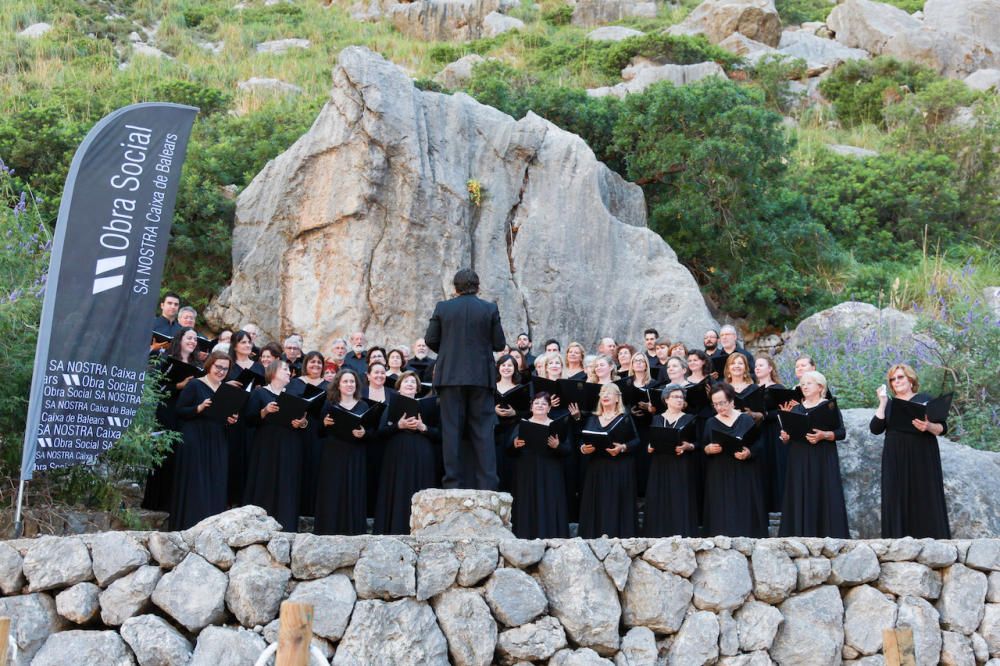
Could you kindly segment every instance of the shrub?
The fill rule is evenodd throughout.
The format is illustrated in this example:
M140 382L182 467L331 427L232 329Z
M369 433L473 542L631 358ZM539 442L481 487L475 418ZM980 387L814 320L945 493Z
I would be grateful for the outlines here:
M157 101L178 103L198 107L202 117L215 113L226 110L231 102L232 95L221 90L189 81L174 79L157 82L152 88L149 99Z
M902 62L890 57L879 57L872 60L850 60L839 65L830 76L820 83L820 91L833 105L839 119L846 127L869 123L885 127L883 112L886 107L903 99L907 94L921 91L941 77L929 68L912 62Z
M542 19L544 22L554 26L568 25L570 23L574 9L571 5L560 3L555 6L542 11Z
M752 83L763 92L766 106L770 109L781 113L785 113L792 109L802 96L802 94L792 92L788 81L795 79L802 79L807 74L807 65L804 59L792 58L780 55L767 55L759 59L752 68Z

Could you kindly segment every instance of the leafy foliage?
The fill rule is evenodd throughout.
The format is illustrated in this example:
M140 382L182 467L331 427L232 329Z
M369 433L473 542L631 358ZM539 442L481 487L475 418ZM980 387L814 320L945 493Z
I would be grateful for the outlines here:
M890 57L880 57L872 60L852 60L839 65L830 76L820 83L820 92L832 102L840 122L848 126L870 123L885 126L883 111L886 107L899 101L908 93L919 92L941 78L927 67L911 62L902 62Z

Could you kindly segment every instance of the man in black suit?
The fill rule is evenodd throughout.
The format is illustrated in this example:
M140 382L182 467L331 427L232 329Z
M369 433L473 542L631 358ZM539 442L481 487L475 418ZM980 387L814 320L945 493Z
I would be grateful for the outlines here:
M497 305L478 298L479 277L471 268L463 268L454 275L454 284L457 294L454 298L437 303L424 337L427 345L437 353L433 383L439 397L445 477L443 482L444 488L458 488L461 481L461 441L466 434L472 449L464 453L473 455L477 490L496 490L498 483L493 435L495 372L493 352L504 349L505 341Z

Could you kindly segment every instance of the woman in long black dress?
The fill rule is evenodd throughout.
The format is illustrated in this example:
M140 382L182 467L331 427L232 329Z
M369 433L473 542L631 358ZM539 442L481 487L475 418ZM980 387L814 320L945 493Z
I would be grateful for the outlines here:
M789 448L783 444L780 438L780 426L777 416L779 409L767 410L760 424L760 441L764 449L757 465L763 469L763 480L766 505L769 511L776 512L781 511L786 477ZM768 353L758 353L755 358L754 374L759 387L765 390L770 388L783 389L774 360Z
M421 415L409 415L394 423L389 420L390 413L387 408L380 423L379 432L386 442L385 455L375 513L375 534L408 534L412 494L437 485L437 469L435 449L440 443L440 431L433 423L425 423ZM411 398L415 398L420 385L419 375L412 371L404 371L398 381L397 390L400 395Z
M303 442L301 432L308 427L308 416L304 413L291 421L290 426L275 422L279 409L277 398L287 387L291 379L290 364L286 361L274 361L265 370L266 385L253 391L244 409L244 417L255 429L250 455L244 503L262 507L283 526L284 531L297 532L298 526L302 474Z
M367 489L366 516L374 517L377 500L378 490L384 456L385 442L377 433L370 433L366 440L366 483ZM387 368L384 362L380 361L377 354L375 361L369 360L365 377L366 381L361 390L361 397L370 407L375 403L388 404L396 390L387 385Z
M801 403L786 411L809 415L819 412L830 412L830 421L837 425L832 429L813 429L803 439L790 439L788 433L781 431L780 438L788 447L788 464L779 536L821 537L850 538L836 442L845 438L846 434L841 414L835 403L825 399L827 380L820 372L810 371L803 374L800 380L803 398Z
M157 511L169 511L175 462L175 451L169 451L158 466L152 470L147 479L141 508ZM159 361L160 370L165 372L172 359L198 367L196 355L198 340L196 331L189 327L183 327L175 335L165 353L160 356ZM181 392L195 377L190 376L177 383L170 382L165 379L161 386L164 396L156 410L156 419L163 429L176 431L180 429L176 411L176 405Z
M302 442L302 463L299 511L300 515L312 516L315 507L316 490L318 483L318 471L323 445L322 422L320 418L309 418L307 426L299 431ZM309 386L324 392L327 388L327 383L323 378L325 359L319 351L309 351L301 360L302 375L292 378L285 390L293 396L305 397Z
M717 414L708 420L702 443L707 459L705 482L704 515L705 530L708 536L723 535L762 538L767 536L767 516L760 479L754 457L760 453L753 417L735 409L735 392L729 384L721 382L712 387L710 397ZM744 439L744 446L733 454L727 454L717 440L717 432Z
M622 370L628 375L630 384L637 389L649 389L655 383L650 373L649 364L645 354L634 354L629 356L629 365ZM640 442L646 442L648 430L653 421L653 416L657 410L659 400L653 401L637 400L636 404L630 405L629 411L636 427ZM636 468L636 475L637 493L639 497L645 497L651 459L645 448L641 446L636 449L632 457ZM659 397L659 390L654 393Z
M213 396L229 373L231 360L224 352L212 352L205 362L206 375L190 382L181 392L176 408L183 440L176 449L175 470L171 500L169 525L171 530L187 529L206 517L225 511L227 506L228 449L226 435L226 423L204 416L203 412L211 406ZM239 420L235 413L226 420L230 427Z
M370 407L359 397L360 383L357 373L349 368L341 368L334 377L328 388L327 399L322 411L324 431L324 440L319 472L319 483L317 488L314 533L319 534L362 534L367 531L366 510L366 432L363 427L352 430L350 439L343 439L333 431L339 408L361 416Z
M229 466L228 499L230 506L239 506L243 499L250 455L249 449L253 440L253 425L242 419L227 428L227 435L229 450ZM266 367L253 359L253 344L251 334L242 329L232 336L229 353L231 364L227 381L235 381L243 370L250 370L263 378Z
M581 495L579 526L579 536L586 539L598 538L605 534L611 537L628 538L636 535L636 489L634 464L629 453L640 445L633 425L631 438L626 441L613 441L610 449L600 450L588 442L585 435L580 435L580 452L588 458ZM601 388L597 411L583 420L583 431L610 432L622 419L630 420L630 416L625 412L619 387L613 383L607 383ZM580 416L579 410L571 409L575 418Z
M697 494L693 480L695 475L694 464L697 460L693 441L683 441L670 452L654 452L653 446L647 446L647 451L651 458L649 477L646 493L644 535L650 537L662 537L676 535L687 537L696 536L698 527ZM653 426L681 430L694 425L695 416L685 413L685 389L682 385L672 384L664 388L662 395L667 410L653 418Z
M878 391L879 404L870 424L872 434L886 433L882 457L882 538L899 538L904 537L950 539L950 528L943 485L943 475L937 438L947 432L947 422L912 419L909 425L913 428L899 429L888 427L893 405L884 385ZM888 369L887 382L891 396L897 399L924 404L932 399L928 394L918 393L919 381L913 369L905 364L897 364Z
M569 452L569 442L567 438L549 437L547 441L548 448L544 450L526 446L526 441L520 437L520 424L514 426L510 449L514 470L512 519L514 534L521 539L552 538L568 538L568 514L562 460ZM550 395L542 390L532 400L530 421L547 426L552 423L549 414L551 406Z
M498 418L494 428L494 439L497 471L499 479L499 491L510 492L513 486L512 481L513 467L512 460L508 454L514 431L521 416L510 406L505 407L502 403L504 394L520 386L520 376L516 366L516 361L509 353L497 358L496 367L498 378L496 383L494 396L495 402L495 412Z

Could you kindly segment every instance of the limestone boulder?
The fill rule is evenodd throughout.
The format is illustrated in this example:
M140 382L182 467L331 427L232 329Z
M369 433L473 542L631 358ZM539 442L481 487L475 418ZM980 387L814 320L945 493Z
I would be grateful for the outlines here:
M19 32L18 31L17 36L28 39L37 39L43 36L52 29L52 25L42 22L31 24Z
M940 595L936 607L940 614L940 619L942 628L968 635L975 631L981 623L988 586L988 580L985 574L960 564L954 564L943 571L943 582Z
M235 563L229 572L229 584L225 593L226 606L242 625L249 627L267 624L277 616L291 573L289 569L274 561L264 546L253 545L239 551Z
M538 576L548 598L550 611L562 624L571 640L580 646L592 648L602 655L613 655L619 645L618 629L621 616L621 607L617 591L600 562L586 543L579 541L568 541L548 549L538 566Z
M897 627L907 627L912 628L916 661L919 666L933 666L939 663L939 659L942 646L942 634L939 624L939 615L936 609L927 601L919 597L905 596L898 600Z
M749 38L739 32L735 32L719 42L718 46L736 55L741 56L751 63L756 64L759 60L765 56L777 56L781 55L776 48Z
M641 31L623 26L605 26L593 30L587 34L587 39L594 41L621 41L628 38L642 36L646 34Z
M495 544L477 540L462 540L457 543L455 550L460 563L456 579L459 585L467 587L474 586L491 574L497 567L499 560L499 552Z
M858 543L850 550L836 556L831 563L832 575L830 579L831 583L842 586L847 586L863 584L877 579L880 573L879 561L873 550L865 543Z
M848 301L814 314L802 320L786 339L784 348L779 356L779 362L786 356L792 360L801 353L811 353L816 348L840 343L849 336L862 343L869 340L890 346L912 349L914 345L913 330L917 321L916 316L890 308L880 309L868 303Z
M622 598L624 624L628 627L644 626L659 633L674 633L680 629L693 595L693 585L688 580L674 574L659 570L643 560L637 559L632 564Z
M148 563L150 555L149 551L130 536L122 532L102 532L92 537L90 544L94 575L99 586L104 587Z
M388 6L386 12L394 27L402 33L410 37L431 41L466 41L487 37L486 17L502 8L500 0L418 0L411 3L399 3Z
M903 10L888 4L866 0L846 0L833 8L827 19L827 24L834 33L837 41L849 47L862 49L875 54L882 54L886 43L897 34L921 28L921 22Z
M283 39L268 41L257 44L255 48L258 54L282 55L294 49L307 49L311 47L311 43L309 39L295 38Z
M983 43L992 46L994 50L1000 50L1000 21L998 21L998 7L995 0L926 0L923 11L924 15L924 23L942 31L970 36Z
M670 664L680 666L698 666L712 662L719 656L719 624L716 615L708 611L696 611L687 616L669 649L668 660Z
M319 536L307 533L300 533L295 536L291 552L291 566L293 576L300 581L324 577L341 568L353 566L358 560L365 542L361 537Z
M465 56L447 65L435 76L433 80L447 89L453 90L463 87L471 80L474 67L479 64L485 62L486 58L474 53Z
M739 33L758 42L774 47L778 45L781 34L781 20L772 0L706 0L699 5L680 23L668 29L668 33L676 35L704 35L713 45L720 42L734 33Z
M588 89L587 94L592 97L614 96L622 99L629 94L641 92L653 84L663 81L669 81L677 85L692 83L711 76L725 77L725 72L719 64L714 62L705 62L688 65L679 65L673 64L653 65L643 64L623 69L623 75L627 80L621 83L610 86Z
M414 494L411 503L410 527L413 535L427 537L469 537L507 539L512 538L510 519L513 497L508 493L463 489L427 489Z
M534 622L501 632L498 637L497 648L501 656L507 661L511 663L519 661L537 661L547 659L567 645L565 632L558 620L550 616L546 616Z
M254 663L266 646L264 639L257 633L241 627L236 628L209 626L200 633L189 666L237 666Z
M454 583L460 567L460 562L455 554L453 543L441 542L443 543L429 543L422 546L419 553L416 571L416 583L417 587L416 596L417 600L426 600L444 591Z
M233 238L234 278L207 313L214 325L240 325L251 311L267 337L278 338L284 331L301 331L310 347L324 348L347 327L363 328L371 339L411 340L423 334L435 303L453 294L452 277L458 268L472 264L480 276L483 298L497 301L505 329L534 331L591 344L603 336L637 340L649 322L648 312L662 313L655 323L663 335L689 342L714 323L693 278L662 239L647 227L643 192L598 162L583 140L530 113L519 122L464 95L447 95L418 91L403 70L361 47L341 50L330 99L307 134L269 164L239 196ZM590 293L556 288L559 284L592 283L599 280L611 306L595 310ZM470 200L466 183L477 180L485 194L478 206ZM634 290L633 274L644 274L648 289ZM349 172L358 176L346 180L338 175ZM419 245L420 253L403 252ZM630 265L628 273L614 267Z
M152 593L152 602L190 632L197 632L210 624L216 624L225 618L225 597L228 581L227 575L196 554L191 553L176 567L161 578Z
M926 539L917 558L918 562L932 568L937 569L950 566L956 562L958 558L958 554L956 546L950 543L936 540Z
M870 54L866 50L847 47L834 40L826 39L805 31L784 31L777 46L778 52L791 58L799 58L806 61L809 76L817 76L826 70L831 69L843 62L851 60L862 60L870 58Z
M101 618L105 625L112 626L119 626L128 619L142 612L148 607L151 596L163 574L159 567L146 565L139 568L130 574L117 580L100 594Z
M691 546L677 539L657 539L653 545L642 553L642 559L661 570L676 574L683 577L691 577L698 565L695 553Z
M985 643L989 655L1000 654L1000 604L988 603L985 607L983 619L981 625L973 636L980 635Z
M79 537L52 537L47 536L36 539L28 549L23 560L23 572L28 582L30 591L41 591L65 587L92 579L93 573L91 556L87 547Z
M991 90L996 91L1000 91L1000 69L986 68L988 69L980 69L967 76L964 80L967 86L974 90L983 91Z
M977 662L970 638L960 633L945 630L942 634L942 647L940 655L940 663L944 666L973 666Z
M780 603L795 590L797 581L797 568L791 559L781 548L777 543L759 542L754 549L751 557L752 571L754 586L753 592L756 599L774 604Z
M794 596L784 601L779 607L784 620L777 634L770 654L777 663L800 664L839 664L844 637L844 607L838 589L834 586L825 585Z
M134 654L140 666L172 666L188 664L194 651L191 643L167 621L156 615L149 614L130 618L123 623L120 629L120 634Z
M477 591L460 588L453 588L432 599L431 603L439 625L447 640L452 663L462 666L487 666L492 663L498 635L497 625L486 603Z
M53 634L48 638L31 663L38 666L64 666L71 663L78 664L101 664L105 666L134 666L135 660L127 645L115 631L96 631L72 630Z
M862 655L872 655L881 651L883 646L882 631L896 626L897 608L883 593L868 585L861 585L848 591L844 596L844 622L845 644L856 650Z
M797 590L801 591L825 583L830 577L832 568L831 561L824 557L803 557L795 560L797 572Z
M334 574L321 579L299 583L288 598L291 602L312 604L314 611L313 633L316 636L333 641L339 641L344 635L357 600L357 594L349 578L342 574Z
M911 61L926 65L944 76L955 78L963 78L980 69L1000 67L1000 47L985 43L968 34L937 30L926 23L918 29L909 30L896 34L887 41L882 53L899 59Z
M485 599L497 620L507 627L516 627L533 621L547 610L548 603L541 587L533 578L519 569L503 568L495 571L483 587L483 594Z
M887 562L882 565L880 574L876 584L880 590L900 596L908 595L930 599L936 599L940 596L942 584L940 573L918 563L912 562Z
M100 610L99 595L101 591L94 583L84 582L75 585L60 592L55 598L56 608L59 615L76 624L86 624L95 618Z
M25 579L23 573L23 558L17 550L5 543L0 543L0 590L5 595L14 595L21 591L25 583Z
M658 649L655 634L647 627L632 627L622 639L620 652L615 657L615 666L655 666L658 659Z
M62 630L66 625L65 620L58 614L55 602L47 593L33 593L24 595L0 598L0 616L12 618L10 631L12 642L16 644L22 664L28 664L45 642L49 635Z
M783 621L782 613L774 606L758 601L749 601L741 606L735 613L734 617L737 623L737 631L739 639L739 647L742 652L754 652L760 650L770 650L777 632Z
M504 560L512 566L523 569L533 566L543 557L546 547L545 542L541 540L506 539L499 542L499 551Z
M573 25L584 27L592 27L620 21L629 18L655 18L657 14L657 7L655 2L638 0L575 0L571 21Z
M362 664L406 663L448 666L448 644L437 623L433 611L427 602L420 602L413 599L403 599L395 602L386 602L378 600L362 600L357 602L349 625L332 661L333 666L351 666Z
M376 598L391 599L416 595L416 575L415 570L416 556L411 547L396 539L384 538L371 541L365 548L354 569L355 584L359 598L363 599Z
M483 18L483 35L487 38L494 37L507 32L523 29L525 26L524 22L514 17L507 16L496 11L492 11Z
M692 576L694 605L699 609L716 611L721 610L731 610L740 606L752 589L752 581L746 557L736 551L720 549L699 552L697 556L698 568Z
M179 533L173 532L168 533L158 532L152 532L147 539L148 549L154 560L164 569L171 569L181 562L191 549Z

